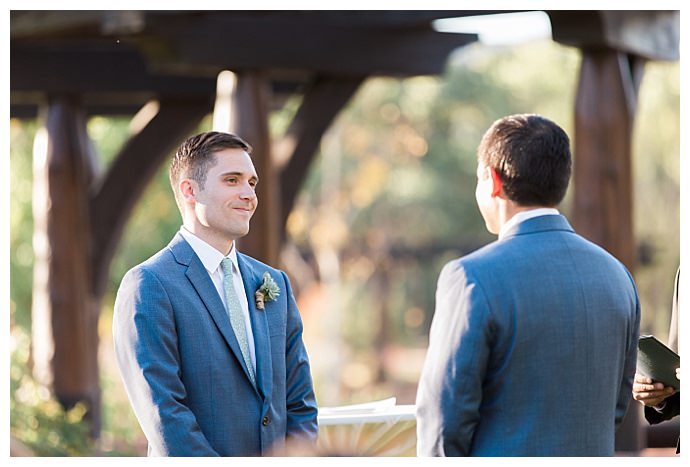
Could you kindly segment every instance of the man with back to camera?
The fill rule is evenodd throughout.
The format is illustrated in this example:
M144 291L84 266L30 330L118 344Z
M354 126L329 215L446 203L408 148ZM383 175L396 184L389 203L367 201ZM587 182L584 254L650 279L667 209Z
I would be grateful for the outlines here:
M170 180L183 221L180 231L166 247L125 275L117 295L113 324L114 342L118 363L132 406L149 443L149 455L168 456L249 456L279 453L290 439L312 444L317 435L317 411L307 354L302 339L302 324L288 278L285 274L237 251L234 241L248 233L250 220L257 206L256 188L258 177L250 157L251 147L239 137L226 133L206 132L189 138L179 148L170 166Z
M435 312L430 331L429 346L417 393L418 455L427 456L613 456L615 432L627 409L636 363L640 310L635 283L626 268L606 251L576 234L565 218L555 209L565 195L572 168L568 136L552 121L537 115L514 115L497 120L485 134L478 148L476 200L489 232L498 235L498 240L466 256L445 265L438 280Z

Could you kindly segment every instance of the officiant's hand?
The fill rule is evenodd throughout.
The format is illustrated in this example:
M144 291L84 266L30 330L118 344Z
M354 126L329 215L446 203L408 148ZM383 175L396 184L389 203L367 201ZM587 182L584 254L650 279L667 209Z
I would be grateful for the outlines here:
M671 387L665 387L663 383L655 382L650 378L636 373L632 390L633 398L646 406L657 406L665 399L675 393L675 390Z

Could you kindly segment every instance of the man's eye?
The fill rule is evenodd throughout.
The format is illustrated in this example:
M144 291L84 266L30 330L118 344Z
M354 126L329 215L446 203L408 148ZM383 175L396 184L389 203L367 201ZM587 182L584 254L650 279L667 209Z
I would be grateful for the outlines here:
M233 184L237 182L237 179L235 178L229 178L225 180L229 183L233 183Z

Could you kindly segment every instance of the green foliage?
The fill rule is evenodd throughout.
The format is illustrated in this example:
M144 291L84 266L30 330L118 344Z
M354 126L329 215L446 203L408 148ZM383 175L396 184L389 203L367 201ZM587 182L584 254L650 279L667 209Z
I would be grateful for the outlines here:
M11 338L10 397L10 434L25 443L37 456L80 456L93 455L94 449L90 441L88 425L84 421L85 407L79 404L66 412L58 402L51 398L47 390L39 386L26 371L29 361L30 337L21 327L14 327Z
M34 256L32 242L33 231L32 194L32 146L36 128L35 122L21 123L13 119L10 123L10 200L10 305L16 323L25 329L30 330L31 322L30 314Z

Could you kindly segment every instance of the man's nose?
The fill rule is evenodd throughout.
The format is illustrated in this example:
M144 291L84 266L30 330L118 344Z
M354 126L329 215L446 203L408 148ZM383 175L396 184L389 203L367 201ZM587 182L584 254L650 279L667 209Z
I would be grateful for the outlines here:
M242 199L251 199L256 198L256 194L255 187L254 187L248 183L244 183L240 195Z

